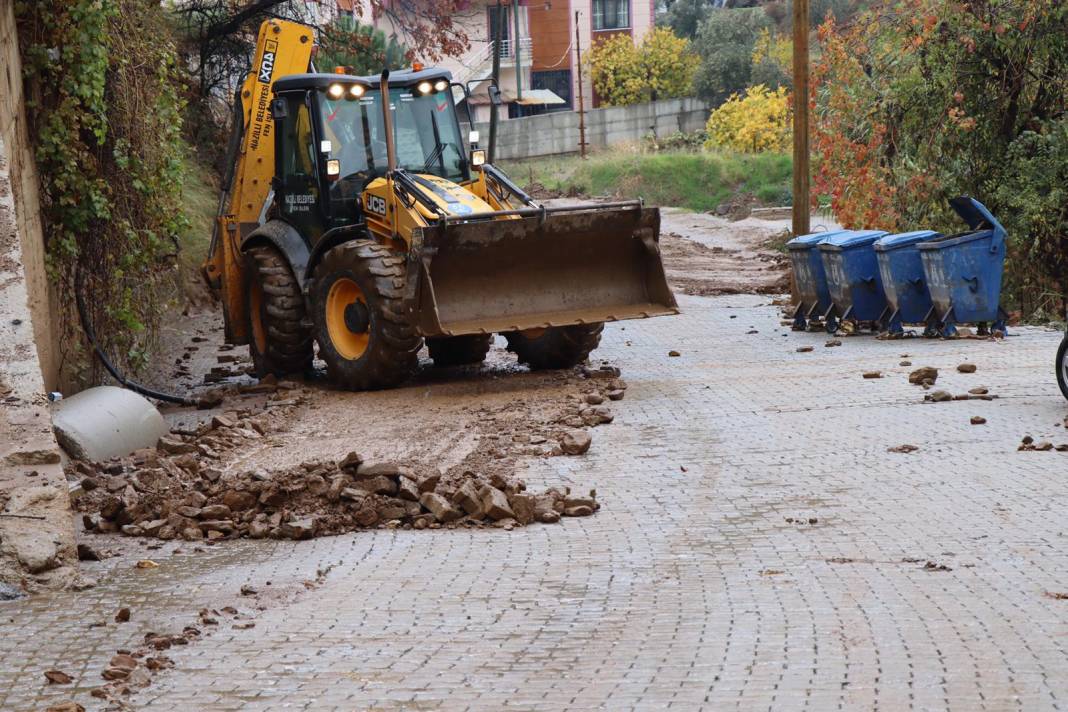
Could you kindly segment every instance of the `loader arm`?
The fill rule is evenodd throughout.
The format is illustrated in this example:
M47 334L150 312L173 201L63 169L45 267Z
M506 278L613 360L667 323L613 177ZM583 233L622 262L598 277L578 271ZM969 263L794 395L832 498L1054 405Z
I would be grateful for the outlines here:
M243 240L260 225L271 193L275 166L274 122L270 114L271 86L277 78L307 71L310 64L313 44L312 29L304 25L271 18L261 25L251 68L235 97L233 136L231 140L227 170L228 181L223 186L208 256L203 266L208 283L222 301L226 336L229 343L244 344L249 340L243 254L241 250Z

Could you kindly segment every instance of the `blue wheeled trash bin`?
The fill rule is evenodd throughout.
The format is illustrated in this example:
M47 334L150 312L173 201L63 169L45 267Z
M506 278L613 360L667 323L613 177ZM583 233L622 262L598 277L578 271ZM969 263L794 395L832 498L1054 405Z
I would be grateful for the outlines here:
M927 287L922 258L917 247L919 243L933 240L942 237L939 233L929 230L917 231L888 235L876 241L874 245L887 304L888 314L882 319L891 335L903 335L903 323L925 323L924 335L929 337L938 335L935 321L927 322L932 306L932 300Z
M794 314L793 330L806 330L809 319L820 317L827 311L831 304L826 277L818 244L828 238L847 231L835 230L802 235L789 240L786 244L789 254L799 301Z
M854 231L850 230L830 237L818 244L827 278L831 304L824 316L829 333L835 320L859 322L880 322L887 306L876 256L873 246L875 241L887 235L887 231L873 230Z
M992 323L994 331L1005 335L1007 314L1000 306L1001 281L1006 249L1004 228L982 203L970 197L960 197L950 200L950 204L971 229L967 232L944 236L917 244L932 301L932 311L927 321L936 320L943 336L951 337L957 334L956 323L976 323L980 334L987 334L987 325Z

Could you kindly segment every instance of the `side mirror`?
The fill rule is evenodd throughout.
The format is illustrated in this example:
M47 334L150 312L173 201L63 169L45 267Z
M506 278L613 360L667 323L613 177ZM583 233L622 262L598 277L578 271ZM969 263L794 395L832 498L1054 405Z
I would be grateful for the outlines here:
M277 98L272 101L270 107L271 115L274 120L278 120L285 119L288 115L288 107L287 102L283 99Z

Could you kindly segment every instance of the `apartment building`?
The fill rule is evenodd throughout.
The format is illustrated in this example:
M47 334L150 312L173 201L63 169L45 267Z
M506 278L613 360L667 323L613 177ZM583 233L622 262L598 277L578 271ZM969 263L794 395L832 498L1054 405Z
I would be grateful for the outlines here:
M554 111L578 109L578 46L583 54L583 96L585 108L596 108L597 100L590 81L586 53L594 43L612 35L627 34L638 42L654 24L654 0L501 0L472 0L469 4L453 16L453 20L468 36L471 45L463 56L446 58L436 63L451 70L455 80L467 86L471 95L470 108L475 121L487 121L490 113L488 90L494 51L500 55L500 85L506 118ZM373 17L368 0L336 0L338 12L357 12L364 23ZM391 26L389 18L374 18L375 26L388 34L403 34L400 28Z

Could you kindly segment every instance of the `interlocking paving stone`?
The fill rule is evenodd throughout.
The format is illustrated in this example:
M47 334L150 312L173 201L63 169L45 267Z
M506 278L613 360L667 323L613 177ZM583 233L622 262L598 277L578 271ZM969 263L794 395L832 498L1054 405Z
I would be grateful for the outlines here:
M1064 708L1068 697L1068 602L1047 597L1045 591L1067 591L1068 453L1015 451L1022 435L1068 443L1062 421L1068 409L1053 380L1052 361L1060 334L1026 327L1005 341L844 338L842 348L824 349L825 334L789 334L764 297L682 298L683 317L609 326L599 356L621 367L630 386L612 424L596 428L588 456L534 461L524 476L532 487L568 484L581 492L595 486L603 508L595 516L515 530L373 531L303 542L237 542L194 555L161 556L160 570L132 571L129 558L100 564L102 584L94 589L0 605L0 710L31 710L72 693L43 685L42 671L55 666L76 676L79 702L97 710L87 694L110 654L149 631L192 623L198 608L235 602L242 582L284 591L245 631L222 626L207 640L169 653L178 666L129 700L134 709L276 710L565 709L795 710L866 709L1042 710ZM985 384L998 400L929 404L906 374L922 364L940 368L938 387L957 393ZM300 583L336 563L319 588L297 593ZM133 621L119 626L109 621L120 603L134 608ZM974 375L954 371L963 360L979 365ZM917 444L911 454L888 453L888 446ZM109 620L106 628L85 628L94 617ZM883 379L861 379L865 370L882 370ZM971 415L987 417L986 427L970 426ZM951 570L925 571L928 560ZM914 367L897 366L906 352Z

